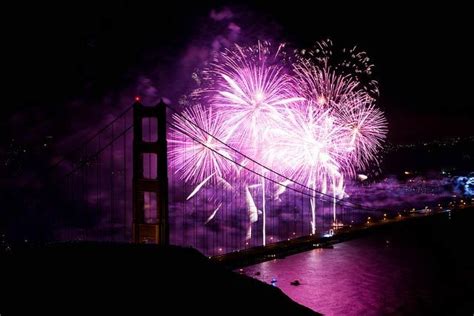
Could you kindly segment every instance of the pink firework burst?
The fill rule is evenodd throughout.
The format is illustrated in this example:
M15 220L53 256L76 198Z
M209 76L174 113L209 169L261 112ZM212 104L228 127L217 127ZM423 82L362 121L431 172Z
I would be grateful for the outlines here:
M321 65L315 64L309 59L300 58L298 63L294 63L294 70L297 82L302 94L307 100L311 100L314 104L320 107L331 107L332 105L344 102L355 95L359 95L361 97L366 97L365 92L357 90L359 83L348 75L340 75L324 61Z
M334 197L342 195L344 183L342 171L344 165L349 164L346 146L348 141L347 129L338 122L337 118L333 117L330 110L324 110L309 104L304 110L293 110L288 116L287 124L280 131L274 143L269 145L266 151L265 160L275 168L280 169L282 173L288 176L300 188L309 189L311 209L311 230L314 234L316 230L316 194L318 190L325 194L329 185Z
M207 91L209 104L224 116L229 133L230 141L237 145L239 149L248 152L255 149L263 140L262 135L268 134L267 130L282 123L281 111L293 103L303 99L296 94L294 83L285 66L283 49L285 45L279 45L275 50L269 42L259 43L255 46L243 47L237 45L232 49L227 50L218 56L207 71L211 79L210 87Z
M339 97L343 97L348 92L353 92L357 89L357 93L364 94L375 100L379 96L378 82L372 78L373 68L373 64L365 51L360 50L355 46L349 49L344 47L337 47L330 39L326 39L315 44L312 49L306 50L302 50L297 54L300 64L303 64L302 72L310 72L316 70L322 76L327 78L319 82L319 86L324 89L331 95L331 90L335 87L341 88L341 84L344 89L339 91ZM327 82L328 78L332 80L334 87L330 87ZM307 79L312 80L310 75ZM338 81L343 78L345 81ZM329 78L331 75L336 77ZM333 97L338 94L332 94Z
M298 56L297 61L294 65L296 79L299 84L307 101L306 106L310 104L328 110L341 126L345 132L344 140L346 151L345 163L341 165L345 176L354 176L356 169L365 169L373 162L377 164L377 152L380 148L387 131L387 125L384 115L375 105L375 98L378 94L377 82L370 78L373 65L369 63L369 59L365 52L358 51L356 47L349 49L335 50L332 41L326 40L316 44L312 50L303 50Z
M281 183L276 185L277 191L270 196L279 197L289 184L310 193L311 217L311 232L316 231L316 193L332 192L334 221L336 225L336 199L344 197L344 179L351 176L377 162L377 155L387 132L387 122L382 112L374 105L378 94L377 82L371 79L372 65L366 54L355 48L336 51L331 41L322 41L310 50L304 50L297 54L294 63L289 64L283 45L273 46L268 42L246 47L236 45L216 55L203 72L200 79L201 87L193 92L191 96L198 104L173 116L170 161L183 180L197 185L190 197L209 181L219 181L227 183L224 178L239 179L246 189L246 200L250 223L255 223L260 213L253 201L252 193L249 189L251 185L258 187L261 195L262 233L263 245L266 240L265 224L267 192L272 190L267 179Z
M220 114L213 113L212 109L206 109L202 106L198 104L186 109L181 114L174 114L170 132L171 134L168 141L170 146L170 163L183 180L195 183L201 183L207 179L209 180L212 176L223 178L233 170L234 166L231 160L233 159L228 147L218 141L222 139L227 139L228 131Z
M308 106L305 111L294 111L288 115L288 120L280 129L273 143L269 143L264 156L266 161L273 167L300 184L314 188L324 188L325 186L323 179L329 179L335 175L340 175L342 166L348 163L346 147L347 141L347 131L329 111L312 106Z
M369 166L371 162L378 163L377 158L377 153L381 148L387 132L387 122L382 112L374 104L370 99L353 98L348 100L344 103L338 104L334 112L341 124L346 127L349 141L347 147L348 153L354 167L360 170L364 170ZM348 173L353 177L354 168L349 168Z

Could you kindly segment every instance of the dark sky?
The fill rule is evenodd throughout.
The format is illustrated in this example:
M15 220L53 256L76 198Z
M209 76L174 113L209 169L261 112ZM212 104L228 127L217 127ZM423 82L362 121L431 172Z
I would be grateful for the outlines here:
M357 5L348 6L342 2L324 1L254 1L247 3L192 1L97 1L37 1L33 3L14 1L2 5L1 32L3 60L1 71L3 90L0 114L0 195L5 212L0 212L0 223L7 223L9 217L27 222L26 231L43 225L40 219L47 222L49 217L27 205L24 212L18 212L30 192L16 189L22 185L22 178L40 179L44 187L55 191L58 184L42 174L54 160L81 143L86 135L92 134L133 102L133 96L142 91L136 87L156 86L159 96L175 96L191 79L191 70L196 61L189 56L204 55L213 41L228 31L228 22L236 23L241 29L239 40L246 42L257 38L288 42L297 47L311 46L316 41L329 37L340 46L357 45L368 52L375 65L375 77L380 83L380 107L386 112L389 123L389 140L396 142L410 142L443 136L472 135L474 119L468 111L472 106L470 91L472 68L472 31L469 5L457 6L451 1L444 5L430 4L417 9L413 4L367 5L357 1ZM234 16L225 23L212 20L210 12L222 12L227 6Z
M469 110L472 106L470 91L472 68L471 29L468 5L455 5L452 1L442 5L432 3L419 8L413 4L372 5L360 3L351 6L341 3L323 5L320 1L271 1L252 3L180 2L144 1L115 1L104 4L98 2L75 1L65 4L33 4L21 3L2 9L7 18L2 20L4 63L2 75L6 84L6 98L1 108L1 140L5 141L12 137L21 137L20 133L34 133L34 128L39 121L47 121L60 139L62 125L74 126L74 120L90 119L92 125L102 113L86 108L89 103L99 104L105 94L132 86L139 76L156 70L155 65L166 63L182 53L189 43L205 37L207 30L205 24L212 9L220 10L227 5L239 18L240 27L246 31L267 34L271 38L288 41L299 47L309 46L317 40L329 37L339 44L357 45L368 52L375 64L375 77L380 83L381 96L379 105L386 111L390 126L390 140L400 142L445 136L474 134ZM87 117L71 114L70 102L81 99Z

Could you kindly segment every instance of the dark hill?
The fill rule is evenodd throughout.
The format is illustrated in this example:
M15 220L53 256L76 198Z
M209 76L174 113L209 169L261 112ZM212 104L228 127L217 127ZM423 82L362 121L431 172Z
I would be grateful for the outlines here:
M47 246L13 251L0 256L1 286L0 315L23 314L49 315L53 313L65 315L74 314L90 315L123 313L133 315L270 315L315 315L312 311L294 302L276 288L245 276L233 272L211 261L193 249L148 245L81 243L51 244Z

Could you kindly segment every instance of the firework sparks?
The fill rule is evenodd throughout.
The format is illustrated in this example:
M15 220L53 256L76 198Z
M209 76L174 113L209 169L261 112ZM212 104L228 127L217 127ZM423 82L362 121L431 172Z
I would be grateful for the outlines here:
M184 181L198 184L196 188L198 188L213 178L223 178L233 170L234 166L231 162L233 158L229 152L229 148L220 142L219 139L226 139L227 135L227 131L220 115L214 114L211 109L205 109L199 104L192 107L185 109L182 113L173 115L173 123L171 129L171 135L168 141L170 145L170 164L175 167L176 171ZM192 195L197 194L194 191Z
M344 138L347 158L345 163L340 167L344 169L344 175L354 177L357 170L363 170L373 162L377 164L377 152L380 148L387 131L387 123L382 112L375 107L375 98L378 94L378 83L370 78L373 66L365 52L358 51L357 47L336 51L331 40L325 40L317 43L312 50L305 50L298 54L298 62L294 64L295 75L304 96L308 100L307 104L312 104L320 108L327 109L345 129L346 134Z
M349 142L347 147L353 166L348 170L353 171L355 167L360 170L366 169L372 161L377 163L377 153L380 148L387 132L387 123L383 114L370 100L357 100L349 101L349 104L339 104L334 112L343 125L348 127L347 128ZM353 172L348 172L348 174L353 175Z
M321 190L325 195L329 181L334 194L338 193L342 185L341 166L348 163L346 151L347 135L347 129L339 124L337 120L330 115L330 111L308 106L305 111L294 111L284 128L280 129L279 138L266 149L267 159L274 165L279 165L283 173L298 184L302 185L306 188L310 188L312 217L311 222L312 234L316 228L316 190ZM336 181L341 182L336 186Z
M211 87L208 91L210 105L225 117L228 128L228 135L237 145L240 150L246 151L259 145L262 141L262 135L268 135L267 130L273 126L279 126L282 122L281 111L291 104L303 99L295 94L294 82L284 66L283 45L278 46L276 50L267 42L259 43L255 46L241 47L236 45L234 49L227 50L217 58L208 71L211 79Z
M295 72L302 71L303 77L299 79L307 80L309 85L313 87L313 92L325 92L327 96L342 98L348 93L356 92L375 100L379 96L378 82L372 79L373 68L374 66L371 62L365 51L359 50L357 46L350 48L339 48L329 39L317 42L310 50L301 50L297 55L299 69Z
M232 177L240 180L245 190L246 205L250 223L247 233L247 239L251 237L251 224L258 220L258 215L263 214L262 234L264 246L266 241L265 222L267 197L278 201L289 186L310 192L311 220L311 233L316 231L316 194L332 192L334 225L336 225L336 202L345 196L345 178L355 177L372 163L377 163L377 155L387 132L387 123L383 113L374 105L378 94L378 84L371 77L373 67L366 53L354 48L336 51L331 41L321 41L312 50L303 50L296 54L294 62L289 63L285 53L284 44L274 47L268 42L246 47L236 45L217 55L202 74L202 86L191 95L199 104L184 110L181 114L173 116L171 162L184 181L197 185L187 199L195 195L204 185L224 183L232 187L225 179L232 173ZM261 190L261 213L257 208L249 189L256 184ZM270 186L266 184L267 178L276 181L277 185ZM213 219L222 203L210 215L208 222Z

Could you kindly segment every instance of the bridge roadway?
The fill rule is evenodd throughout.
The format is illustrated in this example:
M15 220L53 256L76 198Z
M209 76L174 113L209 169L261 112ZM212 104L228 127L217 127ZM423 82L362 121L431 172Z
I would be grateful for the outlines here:
M396 225L407 221L416 220L421 220L426 217L437 216L452 212L458 212L464 210L474 211L474 203L472 200L467 204L460 204L452 208L446 208L440 207L433 210L428 208L413 210L396 216L392 218L385 217L378 221L374 221L369 218L364 224L343 226L334 230L332 235L327 234L323 236L306 236L279 242L265 246L260 246L211 257L212 261L221 263L231 269L236 269L266 261L284 257L316 248L332 248L333 244L364 236L377 230L386 228L390 225Z

